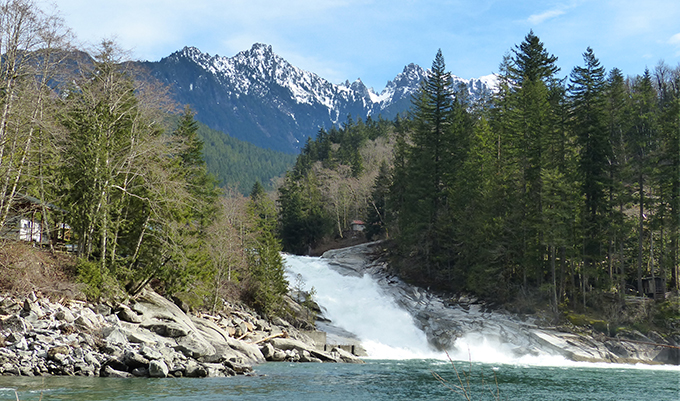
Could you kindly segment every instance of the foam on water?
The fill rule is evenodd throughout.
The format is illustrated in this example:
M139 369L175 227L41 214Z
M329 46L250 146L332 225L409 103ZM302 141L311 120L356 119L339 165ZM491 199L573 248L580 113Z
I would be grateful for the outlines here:
M628 365L620 364L578 362L567 360L564 356L547 353L519 355L516 347L504 341L502 337L470 332L457 339L454 348L447 353L435 350L428 343L425 333L417 327L412 316L406 311L398 306L393 298L382 290L376 280L366 274L360 277L349 275L343 275L332 269L323 258L284 255L287 277L290 283L298 283L298 274L302 279L302 289L308 291L314 287L315 293L314 299L324 310L324 316L331 320L333 325L354 334L368 353L368 359L430 359L478 362L492 364L522 366L571 367L664 370L680 371L680 366L633 364Z
M323 259L308 257L285 255L288 279L290 283L295 283L298 274L303 278L305 291L313 287L316 292L315 301L324 308L324 315L335 325L357 336L371 359L415 359L442 358L443 353L432 350L424 333L417 328L410 314L397 306L394 300L382 291L376 281L366 274L361 277L343 275L331 269Z

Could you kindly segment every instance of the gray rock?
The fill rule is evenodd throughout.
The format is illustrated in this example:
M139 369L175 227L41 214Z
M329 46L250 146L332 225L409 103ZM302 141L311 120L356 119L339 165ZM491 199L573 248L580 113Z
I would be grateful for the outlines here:
M13 344L12 343L12 348L16 349L17 350L28 350L28 343L26 339L27 338L21 337L21 339Z
M185 376L188 377L207 377L209 373L207 368L205 366L198 364L194 362L191 362L187 364L185 371Z
M1 326L3 330L7 330L13 332L24 333L30 330L32 330L32 326L19 316L13 315L3 320Z
M120 320L131 323L141 323L142 321L142 317L140 316L134 311L128 307L123 305L121 305L120 310L117 315Z
M6 363L2 366L2 370L3 374L8 375L13 375L17 376L21 375L21 371L20 371L19 367L14 364L10 363Z
M6 337L5 338L5 342L8 343L15 343L21 340L22 339L24 339L24 335L20 332L12 332Z
M228 366L231 369L238 374L243 374L248 373L253 371L252 366L246 364L242 364L235 362L230 361L226 361L224 366Z
M291 349L293 350L288 350L284 351L286 354L286 360L292 362L299 362L300 358L300 355L297 350Z
M94 312L103 316L107 316L110 315L112 311L110 306L109 306L105 304L98 304L92 307Z
M188 357L197 358L214 355L216 353L216 349L200 335L192 335L178 338L177 341L177 345L175 349L181 352Z
M150 362L148 370L149 370L149 376L151 377L164 378L168 376L169 370L168 366L161 360L154 360Z
M149 365L150 361L140 354L134 351L127 351L124 355L124 361L127 366L133 369L141 367L146 367Z
M278 362L285 361L287 356L286 352L282 350L275 350L275 351L271 358L271 361Z
M96 376L96 373L95 373L97 369L93 366L85 363L78 363L74 364L74 374L78 376L88 376L86 377Z
M159 351L152 347L145 344L144 344L140 347L139 351L141 355L150 360L162 359L162 355Z
M260 350L264 357L267 361L272 361L275 352L275 348L269 343L264 343L260 348Z
M102 376L106 377L121 378L129 378L133 376L130 373L122 371L116 370L109 365L106 365L102 373Z
M341 361L347 363L355 363L362 364L365 362L364 361L339 347L334 347L331 352L331 353L338 354Z
M47 358L51 360L56 360L57 355L61 355L66 356L70 354L70 347L66 346L54 346L56 347L51 347L47 352L46 354Z
M67 323L73 323L75 320L75 318L69 309L65 308L62 308L55 313L54 316L56 319Z
M317 358L311 356L310 352L309 352L305 350L300 353L300 362L322 362L321 359Z
M181 323L153 318L141 321L140 326L161 336L173 338L186 336L191 333L192 329Z
M103 330L104 338L107 342L107 343L112 344L119 345L124 347L128 345L128 338L126 334L119 328L110 328L110 327Z
M139 367L134 369L133 370L131 373L133 376L138 377L148 377L149 375L149 371L147 368L143 367Z
M211 321L206 319L192 318L192 321L200 334L204 338L215 348L217 354L215 360L224 359L222 360L242 357L253 363L260 363L266 361L257 345L251 344L237 340L229 336L227 332Z
M99 329L100 327L96 320L94 322L89 316L85 315L79 315L74 321L74 323L78 328L89 331L94 331Z
M109 355L108 359L106 360L105 365L110 367L118 371L123 371L127 372L128 368L127 364L125 362L124 356L121 351L116 353Z
M37 302L38 301L32 301L26 298L23 305L22 316L26 316L32 313L38 318L36 319L41 319L45 316L44 312Z

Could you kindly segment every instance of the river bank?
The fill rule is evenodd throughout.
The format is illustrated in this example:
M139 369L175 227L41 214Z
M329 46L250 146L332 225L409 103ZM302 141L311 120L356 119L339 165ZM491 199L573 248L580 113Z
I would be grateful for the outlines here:
M345 362L362 363L360 359L338 347L325 347L317 342L325 337L299 330L281 318L266 320L242 305L225 303L217 314L188 313L167 299L150 290L145 290L128 302L114 305L89 303L71 299L51 300L31 291L26 297L0 296L0 374L22 376L58 375L116 377L219 377L251 374L253 365L269 361L316 362Z

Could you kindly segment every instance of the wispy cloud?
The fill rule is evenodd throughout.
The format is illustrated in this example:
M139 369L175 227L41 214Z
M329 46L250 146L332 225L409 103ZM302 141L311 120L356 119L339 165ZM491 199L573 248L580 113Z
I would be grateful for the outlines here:
M674 45L680 47L680 33L676 33L678 34L673 35L668 41L669 44Z
M562 10L552 10L537 14L533 14L526 20L533 25L541 24L547 20L563 15L566 12Z

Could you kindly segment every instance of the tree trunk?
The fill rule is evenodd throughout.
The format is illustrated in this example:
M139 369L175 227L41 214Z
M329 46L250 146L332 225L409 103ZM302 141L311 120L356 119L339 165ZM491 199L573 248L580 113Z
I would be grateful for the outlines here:
M643 240L644 218L644 193L643 178L642 173L640 173L639 180L640 201L639 208L639 235L638 258L637 283L638 287L637 290L638 296L642 296L642 273L643 251Z

